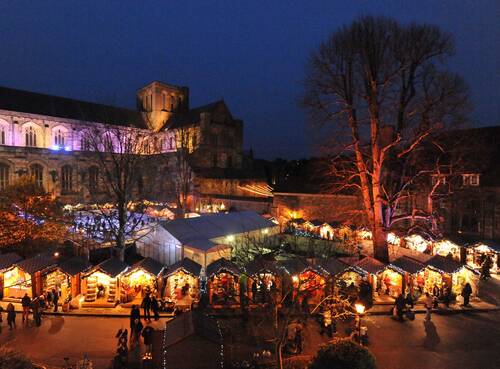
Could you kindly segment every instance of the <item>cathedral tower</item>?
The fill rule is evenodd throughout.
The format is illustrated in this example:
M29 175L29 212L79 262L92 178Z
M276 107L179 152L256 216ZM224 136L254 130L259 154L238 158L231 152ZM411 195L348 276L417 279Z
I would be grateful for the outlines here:
M138 110L144 113L149 128L155 131L159 131L168 121L174 114L189 111L189 91L188 87L181 87L167 84L157 81L155 81L137 91L137 106Z

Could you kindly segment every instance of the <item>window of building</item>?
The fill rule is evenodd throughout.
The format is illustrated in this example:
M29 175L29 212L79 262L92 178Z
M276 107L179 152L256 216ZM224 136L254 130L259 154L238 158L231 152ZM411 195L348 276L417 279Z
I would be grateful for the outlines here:
M1 164L0 162L0 190L3 190L8 186L9 182L9 166L5 164Z
M175 96L171 96L170 99L170 111L174 111L175 100Z
M90 146L91 146L89 141L87 137L83 136L80 141L80 150L83 151L90 151Z
M463 176L462 174L463 186L479 186L479 174L464 174Z
M217 167L218 164L217 155L215 152L213 155L213 167Z
M162 108L163 110L167 110L167 95L164 93L162 93Z
M1 126L0 127L0 143L1 145L5 145L6 143L6 131L5 127Z
M93 166L89 168L88 173L88 178L89 190L93 191L98 189L99 168L95 166Z
M169 142L170 149L175 149L174 140L174 138L172 137L170 137Z
M30 126L26 128L25 133L25 146L30 147L36 147L37 145L37 137L36 130L31 126Z
M431 179L432 185L435 185L438 181L439 180L442 185L446 184L447 183L447 179L446 176L442 175L432 175Z
M30 175L35 182L37 186L42 187L43 187L43 167L39 164L32 164L30 167Z
M64 133L59 129L58 129L55 134L54 144L59 147L63 148L65 145L65 140Z
M227 162L226 164L227 168L232 168L233 163L232 162L232 156L228 156L227 158Z
M63 192L68 192L72 190L73 186L73 168L69 165L64 165L61 170L61 188Z

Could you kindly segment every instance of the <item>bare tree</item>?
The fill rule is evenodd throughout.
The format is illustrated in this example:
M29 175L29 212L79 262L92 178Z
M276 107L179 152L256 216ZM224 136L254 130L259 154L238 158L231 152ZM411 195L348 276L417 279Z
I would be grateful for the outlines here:
M193 173L189 158L196 145L196 136L194 127L182 126L174 130L176 147L175 158L175 164L174 169L172 172L172 180L178 208L183 216L188 211L188 200L189 196L192 192L193 178Z
M151 162L161 151L160 142L156 133L135 128L123 127L108 125L94 125L85 128L82 133L82 150L87 151L88 159L96 164L97 169L86 174L84 182L98 209L99 215L105 226L107 232L119 250L124 250L126 239L134 236L143 225L145 207L142 201L144 199L145 177L146 172L153 173L157 176L161 174L157 171L147 171L152 166L156 164ZM148 177L149 181L153 182L160 179ZM105 206L104 202L111 203L111 207Z
M373 234L374 256L383 261L388 259L386 235L394 209L408 184L409 175L405 173L418 158L418 148L436 132L456 125L462 120L464 109L468 104L465 86L459 77L447 71L444 63L454 50L451 37L433 26L412 24L404 26L384 17L363 17L337 31L312 54L305 80L305 94L302 102L309 112L312 122L330 138L329 146L335 149L329 153L332 158L329 174L333 177L336 191L351 188L357 189L361 196L365 215Z

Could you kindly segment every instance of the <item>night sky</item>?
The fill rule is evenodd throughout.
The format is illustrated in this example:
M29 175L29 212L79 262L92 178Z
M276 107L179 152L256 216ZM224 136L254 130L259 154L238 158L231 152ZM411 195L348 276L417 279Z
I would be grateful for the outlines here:
M413 21L437 24L454 35L457 51L450 64L452 69L461 74L469 85L475 109L473 116L476 126L500 125L499 90L500 1L496 0L447 0L393 1L387 0L273 1L150 1L102 1L36 1L13 0L0 2L0 85L86 100L135 108L135 90L154 80L191 87L191 107L224 98L233 114L245 122L245 148L252 147L256 156L270 159L275 157L298 158L312 154L305 114L297 105L307 58L311 51L335 29L361 15L388 15L404 22Z

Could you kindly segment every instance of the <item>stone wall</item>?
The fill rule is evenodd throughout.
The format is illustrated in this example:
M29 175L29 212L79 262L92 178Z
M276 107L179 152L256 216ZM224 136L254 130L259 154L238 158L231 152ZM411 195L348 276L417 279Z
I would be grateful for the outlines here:
M352 223L358 225L364 224L363 216L361 213L361 201L357 196L341 195L319 194L283 193L275 193L273 200L272 210L271 214L276 217L282 222L292 218L302 218L306 220L319 220L327 222L331 222L335 221Z

